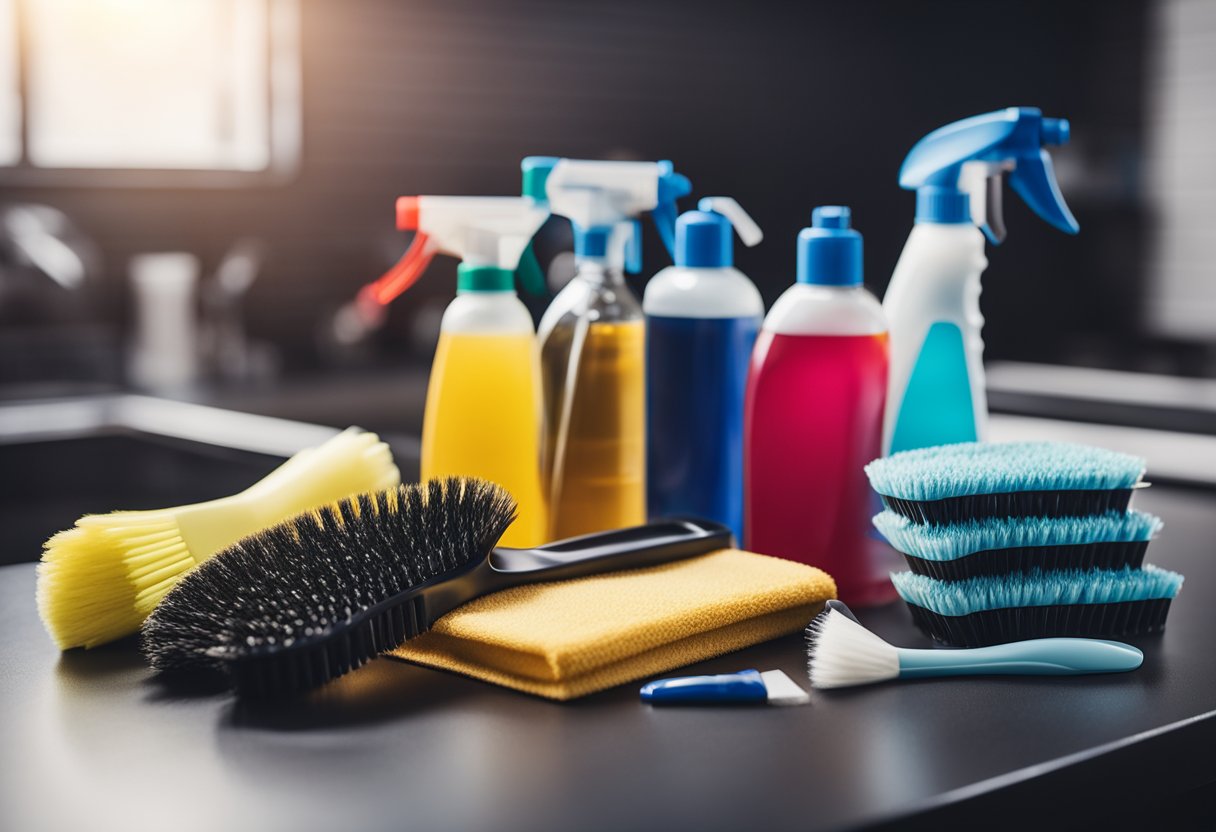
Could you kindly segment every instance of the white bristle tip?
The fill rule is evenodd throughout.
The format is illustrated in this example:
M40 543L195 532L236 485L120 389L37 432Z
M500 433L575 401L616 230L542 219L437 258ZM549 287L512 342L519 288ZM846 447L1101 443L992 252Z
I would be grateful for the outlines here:
M898 649L850 618L834 610L827 610L813 621L808 629L810 656L809 671L811 685L816 688L836 688L867 684L897 678L899 674L899 658Z

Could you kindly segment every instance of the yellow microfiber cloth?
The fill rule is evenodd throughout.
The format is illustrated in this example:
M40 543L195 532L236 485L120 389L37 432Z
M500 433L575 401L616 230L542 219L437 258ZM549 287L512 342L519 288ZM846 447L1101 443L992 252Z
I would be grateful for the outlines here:
M486 681L555 700L568 700L799 631L819 612L825 600L836 597L835 581L821 570L786 560L730 549L655 567L605 574L561 582L522 586L479 598L440 618L429 632L408 642L389 655L421 664L462 673Z

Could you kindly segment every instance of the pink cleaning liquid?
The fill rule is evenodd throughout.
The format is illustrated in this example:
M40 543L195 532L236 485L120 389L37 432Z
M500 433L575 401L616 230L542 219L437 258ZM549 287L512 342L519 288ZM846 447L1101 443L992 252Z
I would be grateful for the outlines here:
M754 348L745 401L745 546L752 551L777 556L819 567L835 578L841 600L861 606L885 603L895 596L887 573L892 563L890 550L872 531L871 518L879 507L862 467L879 456L888 371L888 339L886 333L859 335L820 335L780 334L762 330Z

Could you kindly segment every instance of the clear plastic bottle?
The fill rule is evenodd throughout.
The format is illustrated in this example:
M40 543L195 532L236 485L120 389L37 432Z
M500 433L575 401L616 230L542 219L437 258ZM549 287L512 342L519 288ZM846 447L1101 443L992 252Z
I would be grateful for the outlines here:
M691 184L674 170L670 162L603 161L529 157L522 160L523 195L548 204L553 214L569 218L574 235L576 275L547 308L538 328L544 406L542 464L549 503L551 536L560 538L644 523L646 515L645 326L642 308L624 281L624 272L641 270L639 215L649 211L669 252L673 249L677 199L691 191Z
M542 468L549 490L551 536L555 539L645 523L645 327L641 307L625 283L621 271L601 262L581 261L577 276L556 297L540 323L542 389L546 409Z

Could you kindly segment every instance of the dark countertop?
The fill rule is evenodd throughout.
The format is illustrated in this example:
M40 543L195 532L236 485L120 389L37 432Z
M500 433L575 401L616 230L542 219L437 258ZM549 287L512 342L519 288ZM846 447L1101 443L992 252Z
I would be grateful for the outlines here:
M0 829L206 829L307 830L386 829L463 830L804 829L850 827L912 817L942 828L980 821L986 828L1100 819L1106 812L1126 821L1187 790L1212 798L1216 772L1216 666L1211 649L1216 627L1216 493L1156 487L1136 496L1137 506L1163 515L1167 526L1149 559L1188 576L1163 636L1137 641L1147 654L1143 668L1132 674L1069 679L995 678L894 683L833 693L815 692L808 708L654 710L637 702L637 685L628 685L569 704L554 704L456 676L382 659L308 700L270 713L249 710L223 695L173 696L154 683L132 642L59 656L36 619L32 564L0 568ZM805 684L801 638L789 637L698 665L693 672L778 667ZM889 639L911 646L923 644L902 608L894 606L860 616Z

